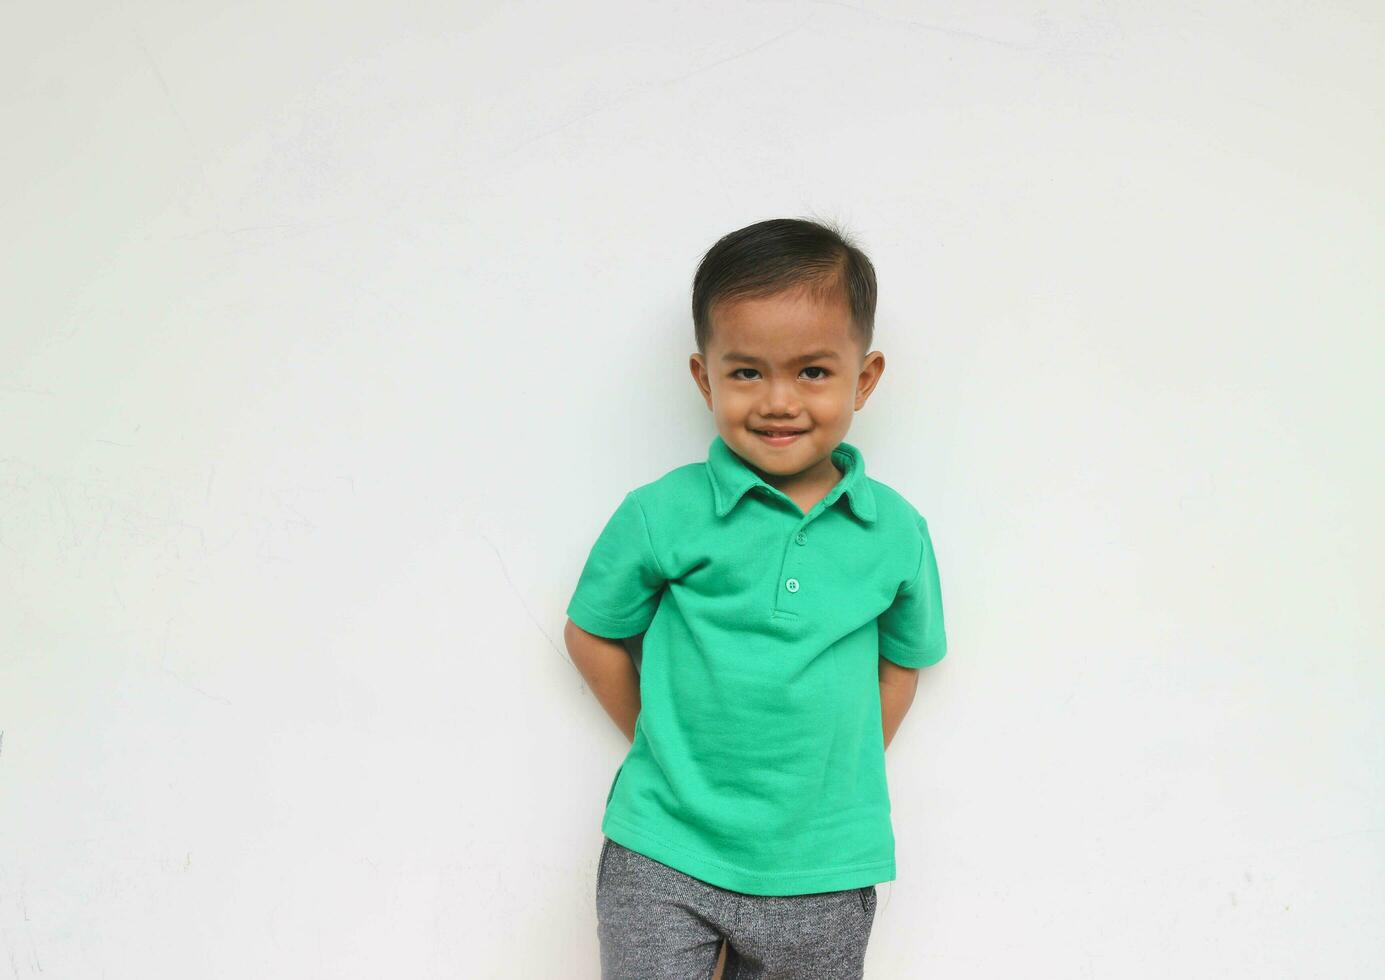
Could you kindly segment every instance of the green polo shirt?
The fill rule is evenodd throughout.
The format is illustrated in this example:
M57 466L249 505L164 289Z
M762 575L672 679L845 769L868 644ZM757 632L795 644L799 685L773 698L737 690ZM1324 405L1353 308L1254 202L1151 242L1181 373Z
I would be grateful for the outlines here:
M682 465L626 494L596 539L566 611L573 622L590 633L614 639L645 633L640 674L641 707L632 743L610 786L601 830L619 844L710 884L751 895L793 895L858 887L895 879L894 842L886 777L877 657L914 669L939 662L946 650L939 577L926 521L898 492L866 475L862 453L844 441L832 453L843 477L806 515L792 499L760 478L717 434L704 462Z

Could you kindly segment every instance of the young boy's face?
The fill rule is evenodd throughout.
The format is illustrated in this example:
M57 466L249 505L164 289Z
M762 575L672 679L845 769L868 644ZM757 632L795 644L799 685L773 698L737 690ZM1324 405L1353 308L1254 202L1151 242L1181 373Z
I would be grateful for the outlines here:
M878 351L864 352L852 332L850 311L844 300L817 300L804 288L757 299L742 299L717 305L706 355L691 354L690 369L714 417L717 430L729 447L776 485L776 477L835 483L838 474L830 459L831 452L844 439L855 413L863 407L884 369L884 356ZM789 430L796 434L779 438L765 435L763 430Z

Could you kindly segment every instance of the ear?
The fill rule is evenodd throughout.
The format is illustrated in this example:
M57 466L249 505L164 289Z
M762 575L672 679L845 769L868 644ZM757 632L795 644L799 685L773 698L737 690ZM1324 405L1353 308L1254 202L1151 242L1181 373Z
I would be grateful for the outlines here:
M855 411L861 410L876 386L884 370L885 364L885 357L879 350L870 352L865 356L862 368L857 380L855 399Z
M707 370L705 360L700 353L692 353L690 357L689 368L694 380L698 387L709 409L712 409L712 400L709 374Z

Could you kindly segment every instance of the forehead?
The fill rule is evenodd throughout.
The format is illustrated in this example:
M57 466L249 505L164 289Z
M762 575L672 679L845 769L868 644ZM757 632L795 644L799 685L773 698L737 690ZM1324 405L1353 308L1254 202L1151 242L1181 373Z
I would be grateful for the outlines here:
M844 300L837 298L817 299L806 288L765 297L736 299L717 304L713 313L713 328L708 350L709 358L724 359L729 354L739 354L768 361L789 360L817 351L833 351L845 360L853 353L856 344L851 325L851 313Z

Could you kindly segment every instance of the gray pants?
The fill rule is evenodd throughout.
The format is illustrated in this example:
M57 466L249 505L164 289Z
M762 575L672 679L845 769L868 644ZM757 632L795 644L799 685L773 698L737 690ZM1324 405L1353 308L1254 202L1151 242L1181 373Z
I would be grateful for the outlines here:
M723 980L856 980L864 976L864 957L876 909L876 886L789 896L749 895L711 885L604 838L597 874L596 899L602 980L705 980L712 976L724 938L728 946Z

